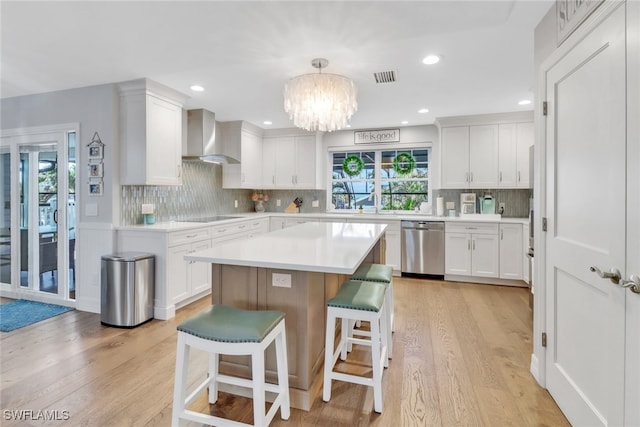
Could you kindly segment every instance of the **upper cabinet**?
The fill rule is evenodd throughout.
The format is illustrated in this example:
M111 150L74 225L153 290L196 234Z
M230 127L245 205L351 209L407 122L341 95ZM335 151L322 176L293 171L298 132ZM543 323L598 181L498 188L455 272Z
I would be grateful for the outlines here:
M120 104L120 163L121 185L181 185L182 127L182 108L187 99L186 95L147 79L142 79L119 84Z
M499 187L508 188L529 188L531 185L529 177L529 148L534 144L534 129L532 121L524 123L517 123L503 124L499 125Z
M440 150L441 154L441 188L464 189L503 188L529 188L529 147L533 145L534 139L532 116L531 112L520 112L489 115L457 117L437 119L441 132Z
M223 188L242 188L253 189L262 188L262 172L263 160L262 156L263 152L262 147L262 129L245 121L234 121L230 122L217 122L221 129L220 135L223 139L226 146L231 146L235 145L239 146L241 155L239 164L223 164Z
M479 126L466 126L446 127L442 129L441 138L441 153L442 188L489 188L496 187L498 183L498 125L481 125Z
M301 188L312 189L316 188L316 140L315 135L305 135L303 136L282 136L264 137L263 142L263 153L262 188Z

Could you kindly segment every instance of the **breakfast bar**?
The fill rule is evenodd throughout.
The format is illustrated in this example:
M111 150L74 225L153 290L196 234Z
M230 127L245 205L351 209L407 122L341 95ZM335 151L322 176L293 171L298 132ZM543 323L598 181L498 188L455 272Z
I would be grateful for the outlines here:
M310 222L260 235L248 241L235 241L218 245L210 249L192 253L184 257L187 261L212 263L212 302L243 309L262 310L279 310L286 313L287 348L292 407L309 410L320 387L324 352L325 302L334 296L340 285L364 262L384 263L386 224ZM226 357L221 359L221 370L231 374L249 376L250 363L247 357ZM266 355L267 381L275 381L275 353L271 347Z

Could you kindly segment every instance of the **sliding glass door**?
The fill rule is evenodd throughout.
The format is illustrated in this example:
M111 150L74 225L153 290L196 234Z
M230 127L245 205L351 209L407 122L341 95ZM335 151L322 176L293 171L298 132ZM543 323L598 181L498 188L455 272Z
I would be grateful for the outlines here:
M9 138L9 149L4 145L0 154L4 167L5 161L9 166L9 173L3 168L3 181L9 180L10 186L3 186L1 195L3 200L10 200L11 211L9 224L3 216L2 235L10 236L12 250L2 252L2 274L0 278L5 290L8 280L11 293L16 292L21 298L75 300L75 217L76 131L62 131L19 135Z

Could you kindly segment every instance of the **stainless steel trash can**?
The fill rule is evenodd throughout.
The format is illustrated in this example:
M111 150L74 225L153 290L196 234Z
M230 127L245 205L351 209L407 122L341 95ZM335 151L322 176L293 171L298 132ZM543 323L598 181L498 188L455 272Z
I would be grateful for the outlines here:
M135 327L153 318L154 311L155 261L154 254L127 252L101 256L101 323L111 326L126 327Z

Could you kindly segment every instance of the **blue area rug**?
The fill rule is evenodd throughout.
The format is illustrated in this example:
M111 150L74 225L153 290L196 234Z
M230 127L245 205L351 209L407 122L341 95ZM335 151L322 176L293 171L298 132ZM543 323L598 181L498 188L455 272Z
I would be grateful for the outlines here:
M14 330L61 314L71 310L73 308L25 300L16 300L0 305L0 331L5 332L9 332Z

